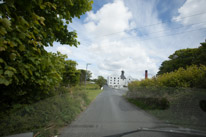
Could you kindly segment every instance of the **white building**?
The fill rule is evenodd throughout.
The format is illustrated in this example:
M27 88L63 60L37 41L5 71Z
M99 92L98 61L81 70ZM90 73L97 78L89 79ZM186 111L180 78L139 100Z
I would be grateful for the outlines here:
M124 75L124 71L121 71L121 75L120 76L116 75L112 75L107 77L107 83L109 87L117 88L121 88L129 85L127 84L131 82L135 80L130 76L127 77L127 79Z

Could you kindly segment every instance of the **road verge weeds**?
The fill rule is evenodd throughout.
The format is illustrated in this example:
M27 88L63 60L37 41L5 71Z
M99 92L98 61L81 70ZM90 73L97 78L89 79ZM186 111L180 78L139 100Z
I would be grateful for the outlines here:
M91 83L85 91L85 87L66 88L66 87L60 89L62 94L57 95L38 102L34 104L28 105L15 105L12 109L7 112L1 112L0 115L1 119L0 120L0 136L4 136L14 134L28 132L33 132L36 137L49 137L58 134L58 128L69 124L75 119L77 115L85 109L90 103L101 91L96 84L91 85Z

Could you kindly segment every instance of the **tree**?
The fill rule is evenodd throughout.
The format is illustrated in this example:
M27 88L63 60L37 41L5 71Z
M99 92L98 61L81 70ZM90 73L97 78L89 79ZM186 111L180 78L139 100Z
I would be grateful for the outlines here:
M76 62L71 60L66 60L64 64L65 64L65 69L63 75L63 82L62 80L63 85L70 86L74 86L78 84L80 79L80 73L82 73L78 70L76 68L77 63Z
M205 65L206 67L206 42L202 43L201 44L201 45L198 49L197 54L196 52L197 56L197 59L193 61L194 63L195 64L200 65L198 64Z
M175 53L169 56L169 60L164 61L161 65L159 69L158 75L165 73L174 71L179 69L180 68L184 68L184 70L187 66L196 65L200 66L201 65L206 65L206 61L205 63L206 57L206 43L201 43L201 46L199 48L187 49L183 49L175 51Z
M40 62L42 60L42 56L48 56L46 51L44 49L45 46L52 46L54 41L58 41L62 44L67 44L71 46L76 46L80 43L77 40L77 35L75 31L68 32L67 26L62 19L64 19L68 25L71 22L73 17L79 17L87 11L91 9L92 1L88 0L54 0L50 1L36 0L29 1L23 0L19 1L13 0L6 0L5 3L0 5L0 26L1 24L0 31L0 49L1 77L0 84L3 84L7 86L12 83L12 81L21 79L22 77L26 77L26 73L30 74L31 72L30 68L39 65L36 60L37 58ZM20 74L21 76L17 75Z
M85 81L85 76L87 75L87 79L86 80L89 81L91 79L92 75L91 71L87 70L87 74L86 74L86 70L82 69L78 70L80 71L80 84L84 83Z
M107 81L106 78L105 80L103 76L98 76L98 77L95 81L95 83L101 87L105 85Z
M87 69L86 76L86 80L89 81L90 81L92 76L92 72L88 70Z
M5 4L0 4L0 91L1 89L0 97L5 99L0 101L11 105L15 103L28 103L34 100L38 100L47 96L50 94L50 89L59 83L62 79L62 74L64 67L64 56L58 53L56 54L48 53L43 47L52 46L54 41L56 41L62 44L67 44L71 46L76 46L80 43L77 40L77 33L74 31L69 31L67 27L74 17L79 17L87 11L91 10L92 0L29 0L31 1L23 0L5 0Z

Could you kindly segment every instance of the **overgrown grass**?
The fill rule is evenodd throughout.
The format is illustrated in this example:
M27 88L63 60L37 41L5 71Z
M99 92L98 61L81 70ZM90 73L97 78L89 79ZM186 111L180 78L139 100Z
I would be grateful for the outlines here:
M170 87L168 92L165 88L163 93L162 91L162 94L153 95L157 92L153 90L155 89L143 88L145 89L141 88L143 89L135 92L140 92L140 93L128 92L127 97L129 102L134 104L140 108L144 109L147 112L153 115L159 119L167 123L173 124L181 126L188 128L200 129L201 130L206 130L206 112L203 111L200 106L200 101L206 99L206 90L204 89L198 89L186 88L178 89L174 88L173 91ZM158 97L159 95L159 98L166 98L169 103L169 107L164 108L166 109L161 109L161 104L162 103L154 103L159 101L154 101L154 97ZM147 94L147 99L141 99L144 94L142 93L143 91ZM162 104L165 105L164 101L163 100Z
M52 97L30 105L16 105L13 109L6 113L1 112L0 115L1 119L0 120L0 136L10 135L12 134L28 132L32 132L38 136L36 137L41 137L50 136L58 134L58 128L69 124L75 119L77 115L85 109L95 98L101 91L96 84L92 84L87 85L85 91L85 87L77 87L70 89L64 87L57 90L62 90L61 93L65 93L60 95Z
M85 88L85 85L75 87L75 89L82 90L85 92L88 98L89 103L93 101L96 97L98 94L102 92L100 89L100 87L96 84L92 84L88 83Z
M135 81L129 84L128 87L129 91L126 98L129 98L129 101L134 104L161 119L167 122L187 127L200 128L198 129L204 128L206 131L206 113L201 109L199 104L201 100L206 100L206 66L202 65L198 66L194 65L190 65L186 69L180 68L173 72L163 74L153 78L139 81ZM165 98L165 103L156 103L155 99ZM169 107L164 107L162 106L166 105L168 100L169 104ZM158 109L161 107L166 108L168 109Z
M131 103L132 103L141 108L147 110L154 110L158 109L159 110L163 110L169 108L169 101L165 98L128 98L127 100Z
M86 90L86 92L88 96L89 102L91 102L95 99L98 94L102 92L102 91L98 89L93 90L89 89L91 90Z

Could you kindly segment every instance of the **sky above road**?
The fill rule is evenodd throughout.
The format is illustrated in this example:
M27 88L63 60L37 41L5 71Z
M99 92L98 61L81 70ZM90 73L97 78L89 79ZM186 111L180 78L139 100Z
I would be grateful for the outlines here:
M100 75L104 76L105 78L110 75L115 74L120 75L122 69L124 70L126 76L132 76L133 78L140 79L144 78L144 71L148 69L149 77L156 75L161 64L165 60L167 60L169 55L173 54L176 50L186 48L195 48L200 46L200 43L205 41L206 35L206 8L205 10L206 0L94 0L93 9L84 15L82 15L80 19L74 18L72 23L68 25L68 31L76 30L80 44L77 48L55 42L53 47L46 48L47 51L55 52L59 51L64 54L67 54L68 59L75 60L78 64L77 69L86 69L86 63L91 63L88 68L93 73L92 77L95 78Z

